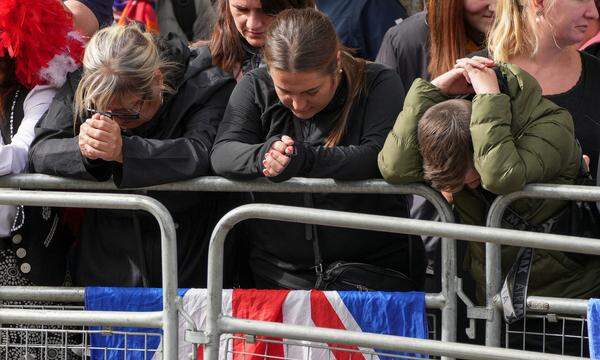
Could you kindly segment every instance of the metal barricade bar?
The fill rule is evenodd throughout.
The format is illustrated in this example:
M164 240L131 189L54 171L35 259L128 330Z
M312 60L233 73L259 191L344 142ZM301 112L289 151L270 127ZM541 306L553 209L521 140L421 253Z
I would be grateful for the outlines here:
M21 286L2 286L0 289L0 301L33 301L60 302L83 303L85 296L85 288L80 287L76 288L34 286L29 287ZM426 294L425 299L426 307L432 309L442 309L445 303L444 295L438 294Z
M69 303L84 303L85 289L81 287L77 288L53 287L38 286L0 286L0 301L43 301Z
M533 296L528 296L526 303L528 311L547 314L556 314L571 315L586 316L587 314L588 300L580 299L571 299L551 297ZM499 309L502 309L502 304L498 297L495 298L494 306Z
M479 345L459 344L433 340L428 340L341 330L322 328L318 328L296 325L283 325L275 323L234 318L224 316L217 319L217 326L225 333L243 333L328 343L357 345L365 347L396 351L403 351L440 356L449 356L457 358L479 360L485 359L494 360L568 360L581 358L561 355L541 354L536 352L532 352L498 348L492 348ZM204 353L206 359L218 359L218 348L215 356L207 351L209 347L207 346Z
M530 184L520 191L505 195L498 196L490 208L486 226L500 228L505 211L511 203L519 199L527 198L584 201L600 201L600 187L551 184ZM501 267L501 248L499 244L488 243L485 250L486 256L485 262L486 270L486 308L493 313L486 323L486 345L500 347L502 318L501 309L494 306L496 302L502 280ZM574 242L580 242L599 241L596 239L572 237ZM541 248L552 250L559 250L551 247L542 246ZM545 234L546 237L552 234ZM598 255L592 252L589 254Z
M479 226L440 223L436 222L383 216L314 209L308 212L303 208L268 204L253 204L241 206L227 213L219 222L213 232L209 248L208 265L208 305L206 335L208 339L205 354L209 360L218 359L219 338L222 332L219 326L219 321L222 317L221 310L222 303L221 299L224 243L228 232L239 222L249 219L262 219L367 230L455 238L479 242L489 242L506 245L551 248L555 250L593 254L600 254L600 243L592 239L581 242L572 241L577 237L543 234L513 230L488 228ZM288 325L277 325L284 328ZM396 348L401 351L406 349Z
M165 191L251 192L332 193L365 194L391 194L418 195L423 197L435 207L443 222L454 223L454 215L448 203L433 189L423 184L391 185L380 179L357 181L339 181L331 179L295 178L276 184L265 178L248 181L237 181L213 176L209 176L184 181L147 187L140 190ZM451 237L443 241L441 245L441 292L445 300L442 312L442 331L441 340L456 342L457 276L456 251L456 242ZM116 191L130 191L135 189L119 189L111 182L98 182L64 178L40 174L17 174L0 177L0 187L32 189L61 190L93 190Z
M177 269L176 236L173 219L167 209L158 201L149 197L140 195L51 192L12 190L4 189L0 192L0 204L41 206L94 208L140 210L147 211L155 217L159 225L161 234L163 299L163 311L158 313L128 313L126 317L122 312L93 312L95 317L91 316L92 312L86 311L47 311L12 309L0 309L0 322L13 320L25 324L38 324L42 322L48 324L69 322L69 325L105 325L109 323L131 325L130 321L138 326L153 327L162 327L164 331L164 352L169 359L176 359L178 350L177 272L172 269Z
M68 326L111 326L134 327L162 328L163 323L163 314L161 311L155 312L137 312L101 311L77 310L71 310L67 311L59 310L41 310L19 309L12 309L0 308L0 318L2 322L7 323L34 325L51 325L58 324Z
M234 192L281 192L304 193L337 193L360 194L412 194L422 196L434 206L440 216L442 222L454 223L454 215L448 203L434 190L424 184L391 185L380 179L357 181L340 181L329 179L295 178L276 184L264 178L250 181L241 181L231 180L220 177L202 177L174 183L164 184L138 189L119 189L111 182L99 182L65 178L40 174L17 174L0 177L0 188L44 189L49 190L80 190L125 191L137 190L150 191L185 191ZM441 340L452 342L456 341L457 278L456 251L456 242L451 238L446 238L441 245L442 260L441 269L441 294L444 300L442 311L441 332Z

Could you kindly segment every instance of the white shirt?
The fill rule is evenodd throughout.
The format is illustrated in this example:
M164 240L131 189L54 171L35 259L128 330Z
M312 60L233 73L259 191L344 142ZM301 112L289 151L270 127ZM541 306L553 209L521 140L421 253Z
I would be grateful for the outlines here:
M18 129L14 129L15 133L10 144L5 144L0 136L0 175L15 174L21 173L25 170L27 165L29 148L34 138L34 128L38 121L48 109L54 97L57 92L57 88L47 85L39 85L32 89L26 97L23 105L24 109L24 117ZM16 211L16 206L8 205L0 205L0 237L5 237L10 235ZM8 117L5 121L11 121ZM8 99L12 103L13 99Z

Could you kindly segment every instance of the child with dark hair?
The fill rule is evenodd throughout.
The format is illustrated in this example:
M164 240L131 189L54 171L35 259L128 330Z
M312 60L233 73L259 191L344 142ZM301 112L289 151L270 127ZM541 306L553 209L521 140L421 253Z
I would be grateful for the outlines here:
M520 190L528 183L538 182L564 184L573 184L579 175L582 162L581 151L574 137L573 122L568 112L543 97L539 85L532 76L514 65L500 63L493 69L489 60L476 58L463 62L430 82L418 78L407 95L403 109L378 158L379 167L387 182L399 184L427 180L455 206L463 223L479 225L485 224L487 212L496 195L509 193ZM597 292L600 267L597 260L592 259L573 266L571 255L554 251L536 250L531 269L529 295L585 298ZM524 199L514 203L507 212L519 219L518 223L505 220L507 227L522 228L532 231L544 227L547 232L565 233L571 227L565 215L566 202ZM484 277L484 253L482 244L470 243L466 263L479 288L479 295L483 295ZM505 247L502 256L504 274L514 261L518 249ZM472 102L451 99L456 96L475 93ZM568 273L557 269L570 269Z
M435 188L445 190L450 193L462 188L465 176L469 174L472 178L476 178L473 173L473 149L469 126L471 114L471 101L459 99L451 99L435 105L428 109L419 122L418 131L418 141L420 145L420 152L423 157L423 177ZM480 183L475 180L469 183L470 187L476 187Z

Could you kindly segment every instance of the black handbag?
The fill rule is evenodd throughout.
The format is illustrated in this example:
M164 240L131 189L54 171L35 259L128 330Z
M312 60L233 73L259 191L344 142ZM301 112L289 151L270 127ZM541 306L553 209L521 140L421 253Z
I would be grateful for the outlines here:
M357 262L352 262L336 261L325 267L324 267L320 251L318 235L315 226L306 224L308 239L312 241L315 264L315 268L317 277L314 288L320 290L375 291L416 291L420 290L418 285L407 275L399 271L370 264Z
M338 261L331 264L323 271L322 275L317 277L317 283L314 287L321 290L350 290L369 291L373 290L388 291L399 291L404 292L417 290L418 286L414 281L402 272L392 269L386 268L364 263Z

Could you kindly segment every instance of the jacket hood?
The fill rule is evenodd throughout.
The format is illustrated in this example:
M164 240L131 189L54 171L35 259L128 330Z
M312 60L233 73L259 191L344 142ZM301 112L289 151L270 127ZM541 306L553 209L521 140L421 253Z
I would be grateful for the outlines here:
M214 67L208 46L203 46L196 48L190 48L185 40L173 33L168 34L160 37L157 42L160 54L163 58L173 63L180 65L178 70L174 71L172 76L166 80L177 90L188 80L198 76L206 70ZM218 71L214 71L213 76L209 76L203 79L207 87L222 81L229 76L223 72Z
M169 85L176 89L181 85L188 70L188 63L191 56L191 52L186 43L179 37L175 34L169 32L168 34L157 38L156 42L159 53L163 59L177 65L177 68L169 74L165 80L169 83Z

